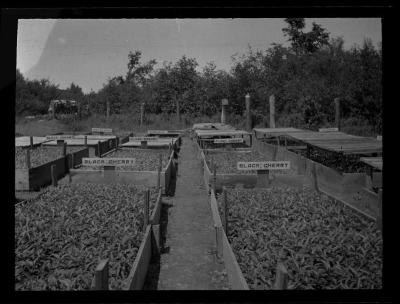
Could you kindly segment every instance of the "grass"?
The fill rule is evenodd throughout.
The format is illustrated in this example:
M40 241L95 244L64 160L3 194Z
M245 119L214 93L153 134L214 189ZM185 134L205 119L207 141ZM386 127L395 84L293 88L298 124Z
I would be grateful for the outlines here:
M149 129L186 129L191 127L194 123L205 122L220 122L220 113L217 113L210 117L204 116L192 118L182 114L180 124L177 121L175 114L150 114L146 115L143 125L140 126L138 114L112 114L107 122L105 115L94 114L81 120L73 119L53 120L43 117L32 119L20 118L16 118L15 128L15 132L27 136L42 136L62 132L66 133L81 132L90 132L92 127L108 128L112 128L114 134L119 134L128 132L132 132L136 135L144 134ZM376 137L378 134L373 126L369 125L364 122L357 119L349 118L342 120L341 126L341 130L346 133L359 136ZM298 119L277 118L276 127L291 127L307 129L306 125L300 123ZM246 125L245 118L239 115L229 115L227 118L227 123L239 129L245 129ZM333 123L324 123L316 129L321 128L334 127ZM253 127L268 127L267 118L265 122L259 123Z

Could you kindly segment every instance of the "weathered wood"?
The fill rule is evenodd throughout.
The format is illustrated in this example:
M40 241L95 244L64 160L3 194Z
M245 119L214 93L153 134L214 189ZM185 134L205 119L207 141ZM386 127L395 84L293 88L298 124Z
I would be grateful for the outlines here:
M275 97L276 96L272 95L269 97L269 101L270 117L270 128L275 128Z
M51 172L52 186L57 187L57 182L56 169L56 165L51 165Z
M155 225L159 224L160 222L161 213L162 205L162 191L163 190L159 189L157 200L156 202L153 210L150 217L150 224Z
M145 282L146 277L151 258L152 250L151 234L152 226L148 225L145 231L144 237L140 246L136 257L130 273L127 279L125 290L141 290Z
M215 226L216 240L216 247L217 257L218 259L222 259L223 257L223 233L222 226Z
M88 146L88 142L86 134L84 138L84 144L86 148Z
M251 105L250 95L247 93L245 96L246 115L246 130L249 132L251 132L251 115L250 111Z
M109 288L108 284L109 268L109 261L110 260L106 259L101 261L100 262L97 266L95 272L95 290L108 290Z
M33 144L33 138L34 137L30 136L30 149L33 149L34 145Z
M150 190L148 189L144 191L144 220L143 229L144 231L149 223L149 206L150 194Z
M225 187L223 187L223 224L224 230L226 235L228 235L228 204L227 195L227 191Z
M274 289L278 290L282 290L287 289L288 285L288 273L285 266L281 263L278 263L276 271L276 278L275 282Z
M65 142L63 142L62 149L62 155L64 158L67 154L67 143Z
M28 149L30 148L26 149L26 168L29 169L31 168L30 153L30 149Z
M380 189L378 191L378 210L377 225L378 229L382 231L382 199L383 191L384 190Z
M334 100L335 108L335 124L339 131L340 131L341 127L340 118L340 100L339 98L335 98Z
M152 225L152 247L152 256L157 256L160 254L161 248L161 239L160 224L156 224L158 225Z

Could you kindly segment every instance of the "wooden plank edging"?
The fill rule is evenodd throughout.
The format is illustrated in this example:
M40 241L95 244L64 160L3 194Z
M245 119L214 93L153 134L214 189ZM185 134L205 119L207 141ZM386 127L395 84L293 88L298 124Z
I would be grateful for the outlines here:
M223 258L228 277L229 284L231 289L236 290L250 290L234 254L225 232L222 228L222 238ZM221 218L219 214L218 208L218 204L213 190L211 188L210 204L213 220L213 227L222 227L222 223Z
M162 204L162 191L163 190L159 189L158 196L156 201L155 206L150 217L150 222L152 225L156 225L160 223L161 210Z
M151 258L151 241L152 225L147 225L146 230L134 262L129 275L126 280L126 284L124 290L140 290L143 288L147 274L147 273Z

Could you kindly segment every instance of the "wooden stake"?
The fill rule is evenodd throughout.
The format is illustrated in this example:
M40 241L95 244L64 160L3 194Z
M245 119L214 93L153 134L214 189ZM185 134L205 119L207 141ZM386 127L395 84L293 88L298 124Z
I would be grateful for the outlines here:
M34 137L30 136L30 148L33 149L33 138Z
M216 183L217 179L216 174L217 174L216 172L217 168L216 170L217 167L215 163L214 162L213 169L213 189L215 194L216 188Z
M84 140L84 144L86 148L88 146L87 141L87 136L85 135Z
M271 95L269 99L270 115L270 128L275 128L275 99L274 95Z
M100 152L101 145L99 140L97 145L98 151L98 157L101 158L101 150Z
M67 153L67 144L65 141L62 146L62 156L65 157Z
M57 182L56 169L56 165L51 165L51 171L52 185L55 187L57 187Z
M245 96L246 114L246 128L248 132L251 132L251 123L250 108L251 104L250 99L250 95L247 93Z
M161 184L161 178L162 162L162 155L160 152L159 157L158 171L157 169L158 173L157 184L157 189L159 189Z
M150 190L148 189L144 191L144 220L143 231L145 231L147 226L149 223L149 208Z
M335 108L335 124L338 129L339 132L340 130L340 100L339 98L335 98L334 100Z
M223 187L223 222L225 233L227 236L228 234L228 206L227 195L227 191L225 187Z
M101 261L100 262L97 266L95 272L95 290L107 290L109 289L108 284L108 271L109 261L110 260L106 259Z
M383 191L384 190L380 189L378 191L378 213L377 222L377 226L380 231L382 231L382 197Z
M276 277L274 289L278 290L282 290L287 289L288 283L288 274L286 269L284 265L280 263L278 263L276 271Z
M26 165L27 169L30 169L31 167L30 155L30 151L29 147L26 151Z
M215 226L216 236L216 240L217 254L217 258L221 259L223 257L223 253L222 234L222 227L218 226Z

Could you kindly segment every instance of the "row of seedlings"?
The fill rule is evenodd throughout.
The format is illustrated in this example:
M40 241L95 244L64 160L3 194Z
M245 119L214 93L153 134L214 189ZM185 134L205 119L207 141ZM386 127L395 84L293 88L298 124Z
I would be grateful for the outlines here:
M298 174L305 176L312 183L316 183L319 190L352 207L372 218L377 218L379 213L378 194L367 189L368 185L366 181L367 178L365 173L342 173L321 163L311 160L301 154L297 153L293 150L288 149L284 146L280 145L275 145L258 140L254 140L254 149L264 154L271 155L276 159L283 160L288 160L292 162L292 167L297 169ZM382 189L381 179L381 175L373 174L374 185ZM293 135L297 133L288 133Z
M272 187L263 189L226 189L217 196L219 214L221 214L223 230L235 255L238 264L247 284L250 289L382 289L382 236L376 222L333 199L309 187Z
M216 230L216 242L218 250L224 259L230 282L234 289L338 289L361 288L369 289L382 287L382 240L379 225L381 221L376 222L341 203L308 186L272 186L268 188L244 189L228 189L224 187L223 192L218 194L218 204L215 200L216 179L214 175L211 183L212 187L210 199ZM244 163L249 167L260 166L261 162ZM218 216L222 215L221 223L223 230L218 228ZM231 248L236 259L232 259Z
M32 137L30 137L30 145L26 147L15 147L15 191L27 191L38 190L42 187L51 184L52 175L59 179L68 172L68 164L70 158L74 159L75 163L79 163L83 157L88 156L89 150L84 147L71 146L62 141L58 141L55 145L50 146L44 145L46 142L38 146L35 146Z
M82 164L70 169L70 176L73 183L80 183L85 182L105 184L111 182L130 183L141 185L162 187L164 195L169 193L170 180L174 176L176 167L174 161L177 156L174 150L170 146L170 149L137 149L130 147L129 142L95 158L83 158Z
M81 184L61 184L55 185L33 200L15 205L15 290L78 290L103 289L119 290L142 289L152 255L157 254L159 247L159 224L161 209L161 190L154 187L146 188L142 186L125 184L110 184L102 185L90 183Z

